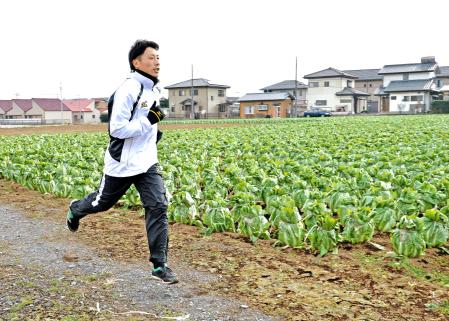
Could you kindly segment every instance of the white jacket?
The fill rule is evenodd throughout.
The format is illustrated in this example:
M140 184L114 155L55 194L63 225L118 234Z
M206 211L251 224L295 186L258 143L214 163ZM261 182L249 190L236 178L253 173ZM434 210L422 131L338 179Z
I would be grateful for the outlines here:
M153 165L158 162L156 145L157 123L152 126L147 117L150 108L154 102L159 106L160 91L155 87L152 80L136 72L132 72L129 78L115 91L113 107L110 117L109 127L111 139L109 146L105 153L104 162L104 173L110 176L119 177L126 177L144 173ZM131 121L131 113L133 105L136 101L141 88L141 83L143 86L143 91L135 110Z

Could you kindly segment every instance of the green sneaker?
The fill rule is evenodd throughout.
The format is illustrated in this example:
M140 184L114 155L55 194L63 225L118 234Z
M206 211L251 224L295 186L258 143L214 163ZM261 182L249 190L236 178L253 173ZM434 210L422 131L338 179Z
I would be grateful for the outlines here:
M178 283L179 282L176 276L172 270L168 267L159 267L157 268L152 270L152 277L156 279L161 280L165 283L170 284Z
M67 215L66 224L67 230L68 228L71 232L75 232L78 230L79 224L79 219L75 217L73 213L70 208L74 201L76 200L72 200L69 206L69 209Z

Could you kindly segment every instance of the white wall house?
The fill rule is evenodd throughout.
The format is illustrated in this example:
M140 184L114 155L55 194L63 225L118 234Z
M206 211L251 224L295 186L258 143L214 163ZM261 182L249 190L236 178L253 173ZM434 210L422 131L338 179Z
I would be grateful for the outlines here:
M308 83L307 100L309 107L319 107L326 110L334 112L353 113L359 113L367 109L367 101L366 97L370 96L369 94L354 88L356 76L333 68L329 68L310 74L303 76L310 81Z
M433 97L439 94L436 78L439 73L439 67L434 57L422 57L420 63L399 64L391 65L385 65L378 73L383 76L383 85L380 89L378 95L383 96L382 103L382 110L388 112L400 113L404 112L409 113L429 112Z

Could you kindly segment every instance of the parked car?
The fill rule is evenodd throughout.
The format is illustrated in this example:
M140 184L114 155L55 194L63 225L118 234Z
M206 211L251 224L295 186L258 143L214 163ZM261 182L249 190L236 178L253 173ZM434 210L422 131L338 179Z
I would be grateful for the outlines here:
M314 107L313 107L304 112L304 117L330 117L331 115L331 113L320 108Z

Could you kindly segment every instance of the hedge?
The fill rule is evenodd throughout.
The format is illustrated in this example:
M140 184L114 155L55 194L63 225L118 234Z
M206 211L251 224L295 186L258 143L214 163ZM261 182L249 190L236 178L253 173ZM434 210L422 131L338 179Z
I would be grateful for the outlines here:
M449 101L447 100L436 100L432 102L431 107L431 113L449 113Z

